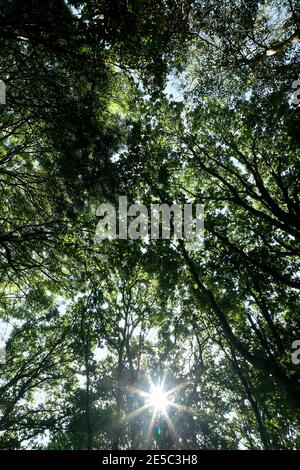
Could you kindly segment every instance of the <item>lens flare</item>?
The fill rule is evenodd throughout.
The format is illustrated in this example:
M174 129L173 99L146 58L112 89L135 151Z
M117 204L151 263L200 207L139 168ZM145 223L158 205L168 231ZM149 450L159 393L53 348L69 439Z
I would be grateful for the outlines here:
M167 393L162 390L164 389L160 386L155 386L153 384L150 390L148 401L149 405L155 409L153 410L160 411L165 411L169 403L168 396L167 398Z
M185 380L170 388L165 387L165 383L167 372L165 372L161 380L159 380L155 385L150 377L148 377L149 387L148 391L143 390L133 385L128 385L124 386L124 389L133 393L144 399L144 404L130 412L121 419L123 423L131 421L142 413L150 409L152 413L145 441L145 446L148 446L153 434L158 438L163 434L161 423L162 419L166 423L169 431L173 437L175 443L180 449L181 442L171 418L168 413L170 408L174 409L178 412L183 412L188 413L194 416L195 413L193 409L175 402L175 394L182 388L188 385L189 381Z

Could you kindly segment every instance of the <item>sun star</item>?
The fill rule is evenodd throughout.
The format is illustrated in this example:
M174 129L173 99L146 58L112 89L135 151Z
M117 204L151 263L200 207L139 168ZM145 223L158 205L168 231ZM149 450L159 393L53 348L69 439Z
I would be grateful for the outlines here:
M188 384L188 381L184 381L171 388L165 388L166 372L162 379L155 384L152 381L150 377L148 377L149 385L148 391L142 390L135 386L127 386L126 389L138 395L144 399L144 404L134 410L123 418L124 422L128 422L135 418L145 411L152 410L152 415L150 419L149 427L147 433L145 445L149 443L153 434L153 430L157 425L157 434L161 435L160 421L161 419L165 420L168 428L178 446L180 445L180 440L171 418L169 415L169 408L174 408L179 411L194 414L192 409L180 404L175 401L175 395L180 389Z
M148 400L149 405L156 411L165 411L169 403L168 396L168 394L163 390L162 386L158 386L152 385L149 395Z

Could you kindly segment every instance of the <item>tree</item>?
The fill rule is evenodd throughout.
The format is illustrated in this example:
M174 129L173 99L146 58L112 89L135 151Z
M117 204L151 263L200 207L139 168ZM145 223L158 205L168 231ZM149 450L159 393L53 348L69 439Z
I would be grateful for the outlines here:
M0 79L6 83L7 101L1 105L0 164L0 333L5 331L5 360L0 365L0 446L5 449L29 448L58 449L274 449L299 449L300 368L291 361L292 345L299 331L299 130L299 107L291 102L292 82L299 77L299 17L296 2L142 1L31 1L2 2L0 40L2 55ZM185 240L96 240L97 206L104 201L116 204L121 194L148 207L154 203L205 204L205 235L203 247L189 251Z

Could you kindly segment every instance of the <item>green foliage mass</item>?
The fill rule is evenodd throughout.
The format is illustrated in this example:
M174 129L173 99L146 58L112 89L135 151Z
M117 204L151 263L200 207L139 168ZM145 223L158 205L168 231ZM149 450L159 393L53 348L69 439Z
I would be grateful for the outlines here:
M0 366L0 449L300 449L300 368L292 362L292 342L300 340L299 303L300 208L299 105L291 102L292 82L299 79L299 9L296 1L266 1L172 0L0 1L0 79L6 83L6 104L0 104L0 343L6 355ZM117 203L119 194L144 204L205 204L205 236L202 248L190 252L184 240L96 240L97 206L103 202ZM165 414L153 404L149 389L161 383L169 396Z

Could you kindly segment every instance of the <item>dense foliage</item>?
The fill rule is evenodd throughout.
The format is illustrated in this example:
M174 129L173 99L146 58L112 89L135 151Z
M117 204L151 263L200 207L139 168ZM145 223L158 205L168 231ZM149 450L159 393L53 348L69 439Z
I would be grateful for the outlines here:
M299 79L300 13L297 0L248 1L190 0L94 0L84 1L0 0L0 79L6 84L6 103L0 105L0 344L4 349L0 366L0 449L63 449L300 449L300 366L292 362L292 343L300 338L300 262L300 210L299 105L291 99L293 81ZM156 203L205 204L205 244L198 250L188 250L184 240L102 240L95 238L98 205L103 202L117 203L119 195L126 195L129 202ZM153 412L154 404L146 401L150 385L162 383L171 396L169 405Z

